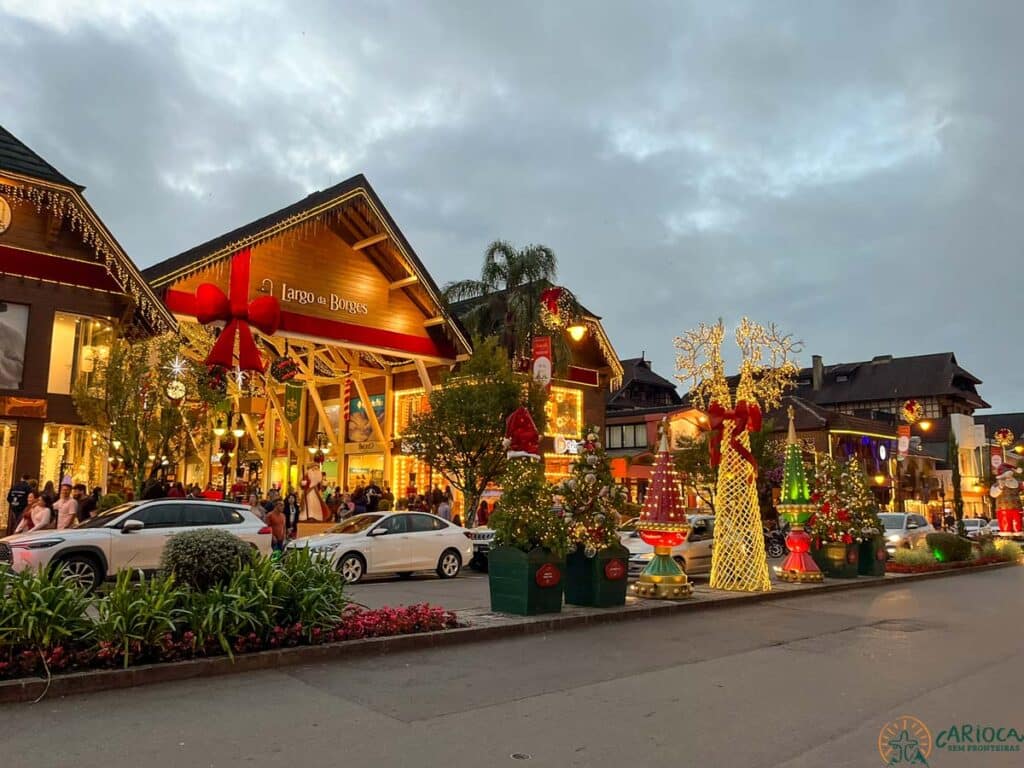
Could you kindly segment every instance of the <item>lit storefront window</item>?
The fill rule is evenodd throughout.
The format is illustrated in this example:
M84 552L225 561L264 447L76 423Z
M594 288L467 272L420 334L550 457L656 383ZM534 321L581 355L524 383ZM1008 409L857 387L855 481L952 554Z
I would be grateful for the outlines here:
M44 485L46 481L52 481L58 487L64 478L70 478L74 484L83 483L90 489L97 486L104 487L106 478L105 474L108 451L95 433L85 427L49 423L44 426L41 447L41 456L39 476L40 485Z
M17 424L13 422L0 422L0 488L8 489L14 484L14 465L17 442ZM0 530L6 530L8 507L5 497L0 499ZM3 496L7 495L5 490Z
M54 316L49 365L48 393L70 395L79 377L84 377L87 384L91 384L99 368L107 360L114 337L113 327L106 319L86 317L57 311Z
M583 396L581 390L552 386L549 395L545 408L547 419L545 434L551 437L563 437L577 439L581 437Z

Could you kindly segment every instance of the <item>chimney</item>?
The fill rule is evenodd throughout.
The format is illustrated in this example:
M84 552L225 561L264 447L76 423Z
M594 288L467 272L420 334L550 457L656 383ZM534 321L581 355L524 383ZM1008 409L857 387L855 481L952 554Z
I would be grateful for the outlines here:
M812 387L814 391L820 391L823 385L824 373L822 358L820 355L812 355Z

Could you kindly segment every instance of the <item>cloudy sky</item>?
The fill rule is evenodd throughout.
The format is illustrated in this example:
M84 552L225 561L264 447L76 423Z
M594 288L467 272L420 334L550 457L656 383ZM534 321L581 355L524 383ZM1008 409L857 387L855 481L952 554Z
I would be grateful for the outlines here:
M1024 155L1020 91L1024 5L1017 2L783 2L623 3L356 2L0 0L0 122L75 181L139 265L148 265L361 171L366 174L439 283L474 275L486 244L496 238L549 244L560 257L560 279L604 320L621 357L646 353L665 376L674 373L673 337L698 322L749 316L790 329L827 363L952 350L985 384L981 393L999 410L1024 410L1024 359L1018 343Z

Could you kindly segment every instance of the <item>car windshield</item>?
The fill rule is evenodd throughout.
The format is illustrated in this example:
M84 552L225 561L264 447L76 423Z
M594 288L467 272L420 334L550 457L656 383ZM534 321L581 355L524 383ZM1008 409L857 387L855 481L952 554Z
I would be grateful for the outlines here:
M365 514L352 517L326 531L333 534L350 534L362 532L370 527L374 524L382 519L382 515Z
M93 528L106 526L119 516L139 505L137 501L123 503L98 513L96 516L78 524L75 528Z
M631 532L636 530L636 525L639 518L634 517L627 520L621 524L618 530L626 532Z
M884 528L888 530L902 530L904 526L905 514L884 513L879 515L881 521Z

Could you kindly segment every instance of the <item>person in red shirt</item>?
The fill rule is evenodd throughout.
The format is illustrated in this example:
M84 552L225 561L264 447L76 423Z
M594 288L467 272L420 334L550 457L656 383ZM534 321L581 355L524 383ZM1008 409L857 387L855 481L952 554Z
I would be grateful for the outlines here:
M287 537L286 519L284 513L284 505L282 500L278 499L271 510L267 515L266 522L271 527L272 538L271 547L273 552L278 553L283 552Z

